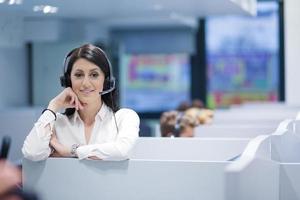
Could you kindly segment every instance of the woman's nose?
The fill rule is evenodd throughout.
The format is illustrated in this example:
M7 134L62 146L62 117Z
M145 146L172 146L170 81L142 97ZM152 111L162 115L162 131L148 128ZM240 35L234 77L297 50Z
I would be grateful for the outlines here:
M82 82L82 85L87 86L91 85L90 84L90 77L89 76L85 76Z

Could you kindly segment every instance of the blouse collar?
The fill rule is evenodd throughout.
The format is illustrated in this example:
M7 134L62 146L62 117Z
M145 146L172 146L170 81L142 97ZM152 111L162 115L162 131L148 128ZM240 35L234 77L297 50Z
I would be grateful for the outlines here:
M105 117L109 111L109 108L103 101L102 105L95 118L97 118L97 117L102 121ZM76 120L80 119L81 120L80 116L79 115L78 111L75 111L73 117L73 121L75 124Z

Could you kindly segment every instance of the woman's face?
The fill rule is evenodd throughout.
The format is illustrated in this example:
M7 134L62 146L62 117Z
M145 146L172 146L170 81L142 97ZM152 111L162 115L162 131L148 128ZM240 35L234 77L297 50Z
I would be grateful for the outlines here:
M71 71L71 76L72 88L73 90L76 94L81 102L81 103L86 104L94 103L99 101L101 96L99 94L103 89L103 87L105 76L103 72L98 66L91 62L85 59L81 58L75 62Z

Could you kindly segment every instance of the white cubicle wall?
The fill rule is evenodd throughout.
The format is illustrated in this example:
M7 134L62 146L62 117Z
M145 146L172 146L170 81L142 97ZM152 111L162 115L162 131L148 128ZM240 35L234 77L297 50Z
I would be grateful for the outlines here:
M226 185L225 192L226 190L225 199L228 200L264 200L266 199L279 200L279 176L279 168L278 164L270 159L270 139L268 135L261 135L252 140L249 144L246 149L241 156L236 162L231 164L227 166L225 176Z
M227 124L219 125L215 124L207 125L201 125L195 128L194 131L195 137L206 138L254 138L260 135L268 134L272 134L276 129L276 126L280 123L274 123L274 125L266 125L262 124L262 125L255 124L251 125L247 124Z
M39 192L44 200L92 199L113 200L125 199L136 200L180 200L185 199L194 200L198 199L215 200L224 200L224 169L236 156L240 155L247 144L249 140L241 139L230 140L228 139L186 139L178 138L174 139L170 138L141 138L137 143L131 154L132 159L125 161L116 162L106 161L99 161L51 158L45 161L37 162L32 162L28 160L23 160L23 166L24 186L26 189L33 188Z
M119 199L156 199L160 200L175 199L238 200L261 200L270 199L274 200L299 199L300 193L297 189L300 185L300 177L296 174L300 169L300 141L297 123L293 120L284 120L272 134L259 136L251 140L240 138L196 138L192 139L184 138L139 138L131 153L131 160L118 162L96 161L51 158L45 161L35 162L24 160L23 165L24 186L26 189L33 188L40 192L44 200L57 199L108 199L112 200Z
M298 128L300 124L299 120L294 121L290 131L285 132L284 134L276 134L272 135L271 152L271 159L277 161L279 164L280 169L279 178L280 182L279 183L279 189L280 193L279 194L280 200L286 200L284 199L293 200L299 200L300 198L300 165L300 133Z
M291 118L296 118L299 108L300 107L291 107L284 104L277 104L248 104L240 106L236 106L230 109L226 110L215 110L214 116L212 124L202 125L195 128L195 136L203 138L210 137L214 138L217 137L240 138L254 138L260 135L269 135L273 133L277 128L280 123L286 119Z
M300 177L299 173L300 167L300 135L296 128L300 122L292 120L285 120L273 135L260 136L251 141L241 156L239 160L231 164L226 168L225 179L227 183L225 188L226 193L225 197L229 200L248 200L252 199L261 200L267 199L278 200L300 200Z
M242 138L139 138L131 152L130 158L133 159L163 160L179 160L183 161L186 160L215 161L225 161L230 160L240 155L243 151L248 143L250 139Z

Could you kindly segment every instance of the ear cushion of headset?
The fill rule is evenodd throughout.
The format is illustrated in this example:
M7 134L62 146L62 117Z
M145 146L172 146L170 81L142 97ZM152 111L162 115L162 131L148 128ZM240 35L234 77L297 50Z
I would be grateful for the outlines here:
M65 86L66 81L64 76L60 76L59 80L60 78L60 84L62 87L66 87Z
M66 87L66 78L63 76L60 77L60 82L62 87Z

